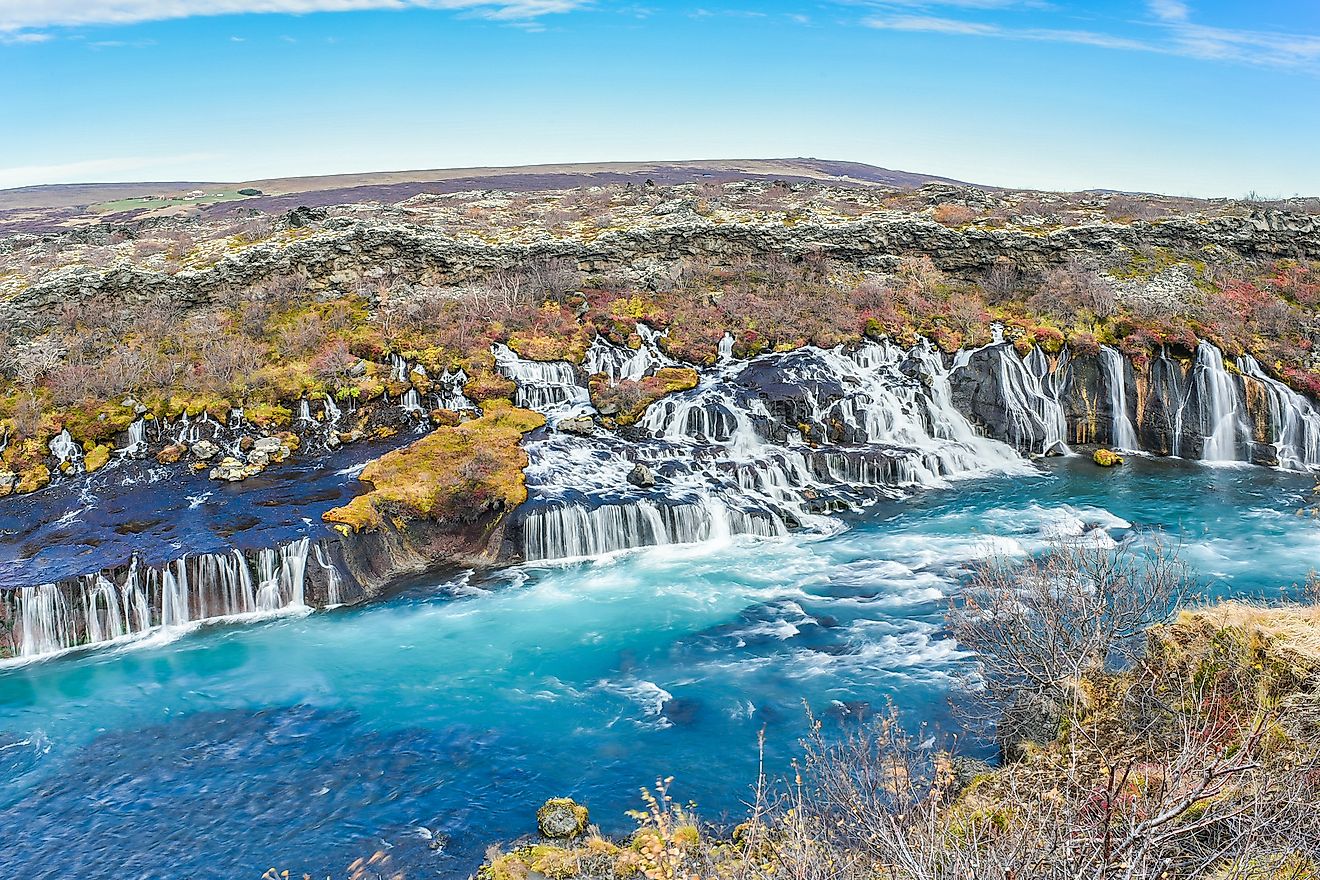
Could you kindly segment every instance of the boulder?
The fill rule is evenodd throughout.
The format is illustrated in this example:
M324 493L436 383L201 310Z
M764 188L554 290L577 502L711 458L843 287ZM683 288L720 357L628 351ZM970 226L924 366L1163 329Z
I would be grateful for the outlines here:
M213 442L207 440L203 440L193 444L190 450L194 457L201 461L208 461L218 455L220 451L219 447Z
M656 480L655 475L651 468L638 462L633 468L627 476L627 481L633 485L642 488L653 488L656 484Z
M270 457L264 450L254 449L247 454L246 461L248 465L255 467L263 468L270 463Z
M593 419L589 416L581 416L573 418L567 419L561 421L556 425L556 429L561 432L581 436L588 436L594 433L595 427Z
M0 470L0 497L5 497L12 493L18 481L18 476L15 472L7 470Z
M252 452L257 452L264 453L269 456L277 454L284 445L283 441L277 437L263 437L256 440L252 447Z
M173 464L178 462L186 450L186 447L180 444L170 444L162 449L156 456L158 462L162 464Z
M569 798L551 798L545 802L537 812L538 829L544 838L559 840L565 840L579 837L586 831L588 824L588 809Z
M1062 707L1053 699L1043 694L1024 694L1006 709L998 724L996 733L1002 760L1006 762L1021 761L1028 757L1032 752L1054 741L1058 735L1063 713Z
M1102 467L1112 467L1123 463L1123 457L1109 449L1102 448L1095 450L1092 457L1095 464Z
M232 457L226 456L209 474L209 479L233 482L242 481L249 476L242 462Z

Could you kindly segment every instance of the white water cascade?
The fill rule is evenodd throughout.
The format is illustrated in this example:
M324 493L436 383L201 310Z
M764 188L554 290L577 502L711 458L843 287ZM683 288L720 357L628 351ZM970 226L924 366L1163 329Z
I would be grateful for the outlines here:
M584 367L589 375L604 374L611 383L622 381L639 381L661 368L675 365L674 361L662 352L659 346L659 340L664 334L640 323L635 326L641 344L635 349L618 346L598 336L586 352Z
M425 409L422 405L420 393L415 389L410 387L401 397L400 407L405 414L414 415L421 415L425 413Z
M127 456L135 456L144 454L147 448L146 427L146 419L138 418L131 423L128 429L128 442L122 453Z
M326 424L331 425L336 425L342 415L342 411L336 404L333 397L330 393L326 393L323 397L323 413Z
M83 460L83 450L72 438L67 429L61 431L49 442L49 450L61 466L68 465L75 468L79 468Z
M1204 439L1200 460L1216 462L1246 461L1244 452L1251 435L1245 417L1245 408L1240 406L1240 397L1236 383L1225 367L1222 351L1211 343L1202 341L1198 346L1189 381L1189 391L1178 414L1176 454L1182 454L1185 432L1193 427Z
M1310 401L1281 382L1267 375L1253 356L1245 355L1237 359L1238 369L1247 381L1257 383L1264 392L1268 407L1267 413L1272 433L1271 439L1279 465L1288 469L1301 470L1320 464L1320 415Z
M505 345L497 343L492 347L497 369L505 377L517 383L516 405L538 411L555 421L580 414L591 409L588 389L580 381L578 371L574 365L563 361L545 362L522 359Z
M1128 412L1128 401L1125 374L1126 362L1121 353L1108 346L1100 346L1099 359L1104 383L1106 387L1111 415L1111 446L1126 451L1136 451L1140 449L1138 436Z
M305 538L277 548L262 549L251 559L239 551L185 557L158 567L140 565L134 559L116 582L101 574L89 575L71 582L25 587L6 592L0 599L13 628L10 652L21 658L32 658L80 646L96 645L161 629L184 628L202 622L261 612L269 613L304 607L304 584L311 539ZM334 567L320 557L318 548L318 562L330 569Z
M697 542L740 534L775 536L800 527L830 530L838 525L823 514L964 474L1025 468L1019 456L1005 444L979 436L951 402L947 372L937 352L925 343L907 352L889 344L866 343L855 348L807 349L742 361L729 360L703 372L698 388L664 397L645 411L634 443L602 430L587 438L550 432L527 443L529 500L521 522L525 557L534 560L591 556L640 546ZM519 399L549 415L593 412L572 366L523 362L508 350L496 354L504 372L519 383ZM622 381L643 373L637 353L597 339L587 368Z
M439 378L434 380L432 388L437 408L450 410L456 412L477 409L472 401L465 396L464 388L468 380L468 375L460 368L452 373L447 367Z
M1039 451L1045 455L1071 453L1065 442L1067 431L1065 414L1059 399L1062 375L1066 373L1069 354L1065 348L1053 370L1046 354L1040 346L1034 346L1023 362L1007 352L1000 360L1000 381L1006 395L1005 404L1014 420L1015 430L1021 433L1014 439L1015 444L1026 445L1031 425L1038 425L1043 436ZM1022 369L1016 369L1014 364L1020 364Z

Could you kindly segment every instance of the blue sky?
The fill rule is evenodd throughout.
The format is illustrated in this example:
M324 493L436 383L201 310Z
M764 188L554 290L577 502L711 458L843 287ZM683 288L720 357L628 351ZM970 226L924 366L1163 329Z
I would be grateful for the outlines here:
M354 171L581 161L809 156L849 160L994 184L1062 189L1101 187L1200 195L1320 194L1320 3L1315 0L1097 0L776 0L768 3L547 0L0 0L0 187L86 180L227 180Z

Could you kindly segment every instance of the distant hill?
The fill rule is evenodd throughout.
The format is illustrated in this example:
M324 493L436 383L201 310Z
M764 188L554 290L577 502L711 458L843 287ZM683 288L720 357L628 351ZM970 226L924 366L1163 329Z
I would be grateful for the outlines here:
M443 193L482 189L525 191L652 180L656 185L746 179L781 179L794 182L815 181L912 189L931 182L960 183L949 178L877 167L859 163L801 158L793 159L709 160L663 162L621 162L356 173L232 182L162 182L57 184L0 190L0 211L68 209L96 207L111 213L122 203L159 198L163 207L195 191L227 194L213 201L232 201L240 190L260 190L261 196L242 196L244 205L264 211L279 211L305 204L310 207L366 201L396 202L420 193Z

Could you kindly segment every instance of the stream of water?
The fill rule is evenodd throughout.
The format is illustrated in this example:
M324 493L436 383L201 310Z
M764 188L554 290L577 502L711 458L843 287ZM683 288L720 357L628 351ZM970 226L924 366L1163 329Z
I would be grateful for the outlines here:
M389 601L365 607L150 635L141 641L0 668L0 822L6 830L0 877L93 879L138 877L257 878L269 867L338 878L353 859L384 848L407 877L465 877L476 867L487 844L534 830L534 808L547 796L569 794L586 803L606 831L626 831L639 787L673 774L678 797L696 800L706 818L738 818L756 776L758 730L766 730L768 768L782 773L806 727L804 701L831 726L893 700L909 720L949 731L949 677L967 660L943 629L942 611L969 563L990 553L1024 554L1056 535L1091 534L1094 540L1146 540L1158 528L1175 537L1210 594L1275 596L1304 579L1320 545L1320 523L1296 512L1311 502L1312 478L1262 468L1216 467L1134 457L1122 468L1102 471L1083 458L1052 459L1038 475L969 479L901 501L880 501L835 533L766 538L741 536L703 544L652 548L592 561L420 582ZM439 852L428 844L437 832L450 838Z

